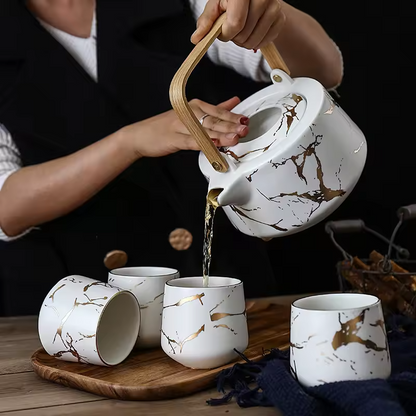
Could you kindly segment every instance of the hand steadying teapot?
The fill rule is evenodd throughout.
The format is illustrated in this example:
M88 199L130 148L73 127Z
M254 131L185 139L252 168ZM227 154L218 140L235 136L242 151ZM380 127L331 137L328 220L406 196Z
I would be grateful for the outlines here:
M220 33L225 17L224 13L217 21L210 32L194 49L178 71L171 84L170 95L173 108L201 147L199 162L200 169L209 182L208 198L222 206L234 227L246 234L266 239L293 234L317 224L337 209L353 189L360 177L366 161L367 145L363 133L333 99L318 81L308 78L291 78L287 68L273 43L261 50L272 70L271 75L272 85L251 96L235 107L234 111L250 118L250 132L235 146L218 150L190 108L185 95L186 82L194 68Z

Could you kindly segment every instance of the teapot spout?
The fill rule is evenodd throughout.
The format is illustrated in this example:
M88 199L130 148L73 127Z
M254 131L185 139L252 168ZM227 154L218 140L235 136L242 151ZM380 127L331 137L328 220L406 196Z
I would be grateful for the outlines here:
M226 185L221 187L217 186L211 186L211 182L210 184L207 199L209 203L216 207L223 206L234 205L238 206L247 204L250 199L250 187L244 182L247 182L244 177L244 181L239 178Z
M218 201L218 197L221 193L224 190L221 188L215 188L208 191L207 200L210 205L216 208L218 208L220 205Z

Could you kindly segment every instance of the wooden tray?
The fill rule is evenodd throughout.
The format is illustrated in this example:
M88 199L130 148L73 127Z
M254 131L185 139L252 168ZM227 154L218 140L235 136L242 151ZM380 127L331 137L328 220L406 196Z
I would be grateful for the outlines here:
M33 355L31 360L33 369L41 378L70 387L113 399L134 400L162 400L186 396L215 386L215 378L221 370L230 367L241 360L236 361L220 368L209 370L193 370L183 366L170 358L160 349L139 351L134 350L127 360L115 367L103 367L62 361L48 355L43 349L39 349ZM248 319L250 342L245 354L250 360L257 360L261 358L264 351L271 348L287 349L289 345L289 329L290 307L273 305L265 310L248 314Z

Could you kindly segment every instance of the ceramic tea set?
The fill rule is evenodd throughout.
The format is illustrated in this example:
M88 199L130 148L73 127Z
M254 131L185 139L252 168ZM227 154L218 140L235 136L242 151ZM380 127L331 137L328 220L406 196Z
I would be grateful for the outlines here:
M177 270L160 267L117 268L109 272L108 282L103 282L76 275L63 278L50 290L41 307L38 326L41 343L48 354L58 359L94 365L113 366L125 360L134 348L162 348L168 356L186 366L193 368L216 368L237 358L234 348L242 352L249 346L243 283L237 279L224 277L210 277L210 287L202 288L202 277L180 278Z
M316 224L332 213L345 199L357 183L365 164L367 149L366 141L361 131L317 81L309 78L291 78L289 71L273 44L263 48L262 52L271 68L271 85L240 103L234 110L250 118L250 134L233 147L217 149L192 111L185 96L186 83L192 71L221 31L225 13L218 20L210 32L193 50L173 79L170 92L172 106L200 146L199 167L209 183L208 198L215 198L235 227L245 234L262 238L273 238L296 233ZM203 287L202 277L180 278L178 270L157 267L112 269L106 283L79 276L69 276L58 282L47 295L41 309L39 319L39 333L44 350L58 359L107 366L118 365L136 348L162 348L167 355L187 367L203 369L216 368L236 359L236 350L244 352L249 342L243 282L227 277L210 277L209 287ZM380 302L375 296L357 294L336 294L310 297L298 300L292 305L290 354L292 373L304 385L314 385L334 381L386 377L390 374L390 362Z
M110 270L107 283L76 275L63 278L48 293L41 308L38 327L41 343L46 352L57 359L101 366L114 366L123 362L135 348L162 348L166 355L184 366L194 369L213 369L229 363L238 357L236 351L245 352L249 342L246 305L243 284L240 280L226 277L210 277L210 287L203 287L202 277L180 278L178 270L159 267L135 267ZM292 375L304 386L312 386L335 381L386 378L390 375L391 367L389 350L380 300L374 296L354 293L339 293L311 296L294 301L291 308L290 358Z

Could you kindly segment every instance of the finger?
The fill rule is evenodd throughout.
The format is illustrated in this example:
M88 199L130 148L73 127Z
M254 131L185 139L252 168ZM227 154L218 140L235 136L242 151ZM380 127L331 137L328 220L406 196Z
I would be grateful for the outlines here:
M196 45L211 29L214 23L223 12L220 5L221 0L209 0L206 5L202 14L197 21L197 28L191 37L191 42Z
M281 12L278 20L272 25L267 34L263 39L257 46L255 49L260 49L267 45L276 40L276 39L282 31L286 21L286 15L282 12Z
M255 49L263 40L266 37L274 22L274 19L269 16L267 11L261 18L254 30L242 45L247 49Z
M209 116L204 119L203 124L203 128L211 130L216 132L225 133L236 133L241 137L245 137L248 133L249 129L247 125L228 122L214 117Z
M233 40L236 44L241 45L244 47L246 42L251 36L254 31L260 26L260 20L265 13L269 5L267 1L259 2L260 1L254 2L252 1L250 5L248 16L244 28Z
M227 134L223 133L219 133L208 129L207 132L210 137L214 143L218 147L227 147L236 145L239 141L240 137L236 134L232 133ZM175 150L201 150L193 136L191 136L188 131L187 134L180 134L181 139L178 143L178 148Z
M218 147L225 146L232 146L236 145L239 142L240 136L234 133L221 133L211 130L207 129L206 131L210 137Z
M221 106L215 106L201 101L198 106L200 111L202 112L201 117L205 114L221 120L226 121L237 124L239 124L242 117L244 117L243 115L234 113L225 108Z
M255 28L251 34L244 43L244 47L248 49L257 49L259 45L263 43L264 39L268 36L271 29L280 19L281 15L281 11L280 2L273 0L264 12ZM273 31L274 38L269 37L270 41L274 40L278 33Z
M226 10L227 14L226 20L222 27L222 32L219 38L223 41L228 41L236 37L244 28L247 20L250 4L250 0L230 0L226 1L222 1L221 6Z
M224 108L230 111L242 101L237 97L234 97L230 99L219 104L218 106L222 108Z

